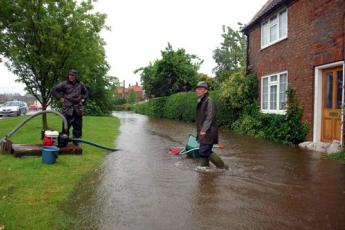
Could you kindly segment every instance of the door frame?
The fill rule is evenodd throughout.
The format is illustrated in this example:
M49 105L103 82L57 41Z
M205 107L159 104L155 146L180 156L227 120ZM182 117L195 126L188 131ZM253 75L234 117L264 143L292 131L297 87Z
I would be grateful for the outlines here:
M341 66L342 66L343 70L343 89L344 89L345 83L345 61L338 61L340 62L336 62L319 66L315 67L314 80L315 80L314 97L314 112L313 133L313 142L321 142L321 132L322 110L322 71L325 69ZM343 123L344 118L343 113L344 111L342 109L341 114L341 137L343 137ZM342 104L344 105L344 90L343 92L342 99ZM341 138L340 142L342 146L343 144L343 138Z

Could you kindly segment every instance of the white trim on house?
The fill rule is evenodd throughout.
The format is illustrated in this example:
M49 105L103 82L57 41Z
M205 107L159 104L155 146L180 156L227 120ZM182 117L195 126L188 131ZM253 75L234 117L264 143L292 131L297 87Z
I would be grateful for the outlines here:
M285 8L279 10L269 16L269 18L267 18L261 22L261 26L260 28L261 34L261 38L260 42L261 46L261 49L264 49L285 39L288 38L288 8L285 7ZM269 31L268 43L264 45L263 43L264 33L264 27L263 25L267 23L269 24L268 26L268 30L271 30L270 21L273 17L277 17L277 21L276 23L277 29L276 34L277 32L277 39L273 41L270 41L270 37L271 33ZM280 38L279 32L280 34L280 19L279 15L284 11L286 11L286 35L281 37Z
M280 76L284 74L286 74L286 88L288 88L288 71L282 71L284 72L280 72L267 75L261 77L261 90L260 97L261 101L260 106L260 110L262 113L266 113L283 114L281 115L286 114L286 108L282 110L280 108L279 110L280 102L280 84L281 86L280 80ZM273 86L276 85L277 87L277 94L276 109L271 109L271 104L270 106L271 100L270 96L271 92L271 86ZM264 108L263 89L263 81L266 77L268 80L267 90L268 98L268 109L262 109ZM277 80L273 82L270 82L270 78L273 76L277 76ZM287 102L287 95L285 95L285 102Z
M345 62L343 61L338 61L340 62L336 62L328 64L315 67L314 80L315 78L315 85L314 106L314 111L313 138L313 142L321 142L321 131L322 109L322 72L325 68L326 69L343 65L343 84L344 86L345 70ZM343 91L342 103L344 106L344 93ZM342 115L341 120L342 126L343 124L343 117ZM343 129L341 129L341 136L343 136ZM342 143L342 137L341 139L341 145Z

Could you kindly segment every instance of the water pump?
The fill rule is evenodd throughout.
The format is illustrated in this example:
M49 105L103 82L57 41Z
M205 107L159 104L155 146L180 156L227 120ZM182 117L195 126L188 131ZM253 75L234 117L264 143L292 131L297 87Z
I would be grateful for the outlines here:
M69 142L79 143L84 143L100 148L110 151L118 151L118 149L113 148L100 145L96 143L86 140L78 138L69 138L68 134L68 124L66 118L60 113L56 111L50 110L44 110L46 111L41 111L34 114L30 116L24 120L19 124L3 138L2 138L0 142L1 148L2 153L11 153L13 152L13 148L12 143L9 138L20 128L28 122L28 121L37 116L44 113L53 113L61 117L63 120L64 127L62 132L57 135L55 134L50 134L52 133L46 135L46 131L42 131L41 133L41 137L43 141L47 142L42 144L46 145L44 144L51 145L56 145L59 147L65 147L67 146ZM44 140L45 136L47 136L48 137Z

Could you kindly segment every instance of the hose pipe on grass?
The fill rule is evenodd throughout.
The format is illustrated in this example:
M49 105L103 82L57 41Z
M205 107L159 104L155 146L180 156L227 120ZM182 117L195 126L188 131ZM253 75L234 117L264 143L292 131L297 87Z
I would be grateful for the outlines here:
M117 149L105 146L92 142L91 141L78 138L74 138L69 140L77 143L81 142L79 143L83 143L91 145L95 147L99 148L113 152L115 151L119 151L119 149Z

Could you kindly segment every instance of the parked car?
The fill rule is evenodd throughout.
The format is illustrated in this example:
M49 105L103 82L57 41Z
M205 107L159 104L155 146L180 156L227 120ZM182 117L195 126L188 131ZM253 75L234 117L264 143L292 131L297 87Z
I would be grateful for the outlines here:
M6 101L0 108L0 116L18 116L26 114L28 110L27 104L25 102L21 101Z

